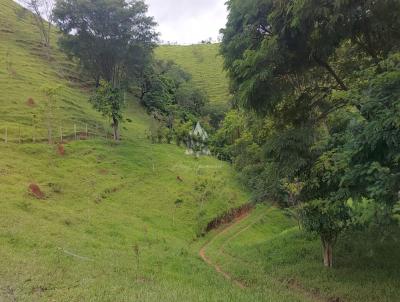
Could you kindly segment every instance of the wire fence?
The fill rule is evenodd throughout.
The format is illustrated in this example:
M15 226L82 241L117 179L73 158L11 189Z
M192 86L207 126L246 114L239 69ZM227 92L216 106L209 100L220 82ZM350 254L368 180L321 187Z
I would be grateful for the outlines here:
M38 143L62 143L75 140L104 139L113 139L113 132L111 128L101 124L83 123L61 123L57 126L53 125L45 127L39 127L32 125L31 126L25 125L14 125L0 126L0 143L9 144Z

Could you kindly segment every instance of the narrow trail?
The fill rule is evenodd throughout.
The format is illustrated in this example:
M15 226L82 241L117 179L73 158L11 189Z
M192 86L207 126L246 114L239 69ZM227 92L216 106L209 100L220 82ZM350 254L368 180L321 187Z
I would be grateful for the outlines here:
M235 220L223 228L199 250L199 255L206 264L214 268L216 272L228 280L241 289L248 288L245 284L235 279L232 275L225 271L216 263L211 260L207 255L207 249L217 240L224 237L228 232L250 217L251 211L249 211L236 218ZM290 279L286 285L288 289L297 293L313 302L323 302L344 301L338 298L325 298L319 293L305 288L294 279ZM231 255L225 251L225 247L232 241L258 223L269 211L267 210L258 216L250 223L240 228L232 235L226 238L217 250L219 255L227 255L240 261L248 265L253 265L244 260Z
M222 269L218 264L212 262L212 261L206 254L207 248L215 241L221 237L238 224L249 217L250 213L245 213L235 219L232 223L228 225L219 232L218 232L216 236L215 236L202 247L199 252L199 255L205 263L214 268L216 272L222 275L223 277L232 282L237 286L242 289L247 288L244 284L239 281L234 279L231 275L223 270Z

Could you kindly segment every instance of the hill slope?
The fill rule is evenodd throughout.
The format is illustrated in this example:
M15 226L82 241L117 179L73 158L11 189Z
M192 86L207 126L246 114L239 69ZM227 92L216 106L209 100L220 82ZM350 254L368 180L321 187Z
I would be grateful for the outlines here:
M150 144L145 134L152 121L135 101L128 98L129 106L125 115L130 121L123 124L123 141L118 145L104 139L108 123L86 102L89 96L76 71L76 66L61 54L53 43L52 61L43 56L31 16L10 0L0 0L0 258L0 301L231 301L343 301L398 301L399 259L397 253L400 242L388 244L379 240L379 235L339 243L337 249L338 267L330 271L322 270L318 239L299 232L294 221L276 209L260 205L252 213L228 227L199 237L208 222L228 210L246 203L250 196L236 180L235 173L229 165L208 157L197 159L185 156L183 149L172 145ZM69 141L65 146L65 154L61 155L56 145L42 142L47 136L47 114L45 97L40 88L43 84L63 86L53 117L53 140L59 140L61 127ZM35 198L27 188L36 183L45 196L44 200ZM86 132L86 124L90 133L90 140L73 140L76 125L78 132ZM206 247L205 253L214 267L206 265L198 253ZM216 267L233 279L215 271ZM242 290L234 281L246 285ZM8 143L3 142L7 132Z
M99 137L107 125L102 117L89 106L87 92L82 89L73 64L64 58L53 43L52 60L48 62L37 42L38 37L31 15L10 0L0 0L0 7L0 131L1 135L0 148L0 301L90 301L161 301L192 300L214 300L214 293L219 292L218 296L241 296L240 292L202 263L192 245L208 221L231 208L246 203L248 196L235 179L234 173L228 165L211 158L195 158L184 156L184 149L171 145L153 145L144 137L151 121L140 107L132 99L125 117L133 121L124 123L123 142L117 146ZM65 156L58 154L56 146L37 142L47 137L47 106L40 86L45 85L63 85L53 120L53 139L58 140L61 125L65 135L74 134L74 124L83 133L87 124L92 133L97 124L97 138L84 141L70 141L65 146ZM29 184L37 184L46 197L43 201L36 198L28 191ZM202 197L203 191L195 187L206 187L207 198ZM180 198L184 203L177 208L175 201ZM7 132L8 144L4 141ZM204 290L211 287L216 291Z
M230 165L210 157L195 158L184 155L184 149L171 145L151 144L145 134L152 121L135 101L128 98L129 105L124 116L132 122L125 121L122 132L123 140L119 145L104 139L109 124L87 103L89 96L76 71L76 67L56 49L57 34L53 34L53 48L50 62L43 54L31 15L10 0L0 0L0 134L0 301L222 301L250 301L265 300L305 301L281 288L259 292L243 291L208 267L197 254L206 239L199 237L209 221L227 211L248 202L249 195L238 182ZM52 138L56 142L61 139L61 132L68 137L62 153L55 144L46 144L49 123L48 103L41 88L44 84L49 87L62 86L51 118ZM76 126L78 136L86 140L73 140ZM44 199L37 199L32 192L38 195L44 194ZM87 141L86 126L91 135Z
M198 45L183 46L177 45L163 45L158 47L155 52L158 59L169 60L173 60L185 70L192 74L194 83L206 91L210 98L211 104L215 107L221 110L225 110L228 106L231 97L229 93L229 86L227 77L223 69L223 60L219 53L219 44L200 44Z

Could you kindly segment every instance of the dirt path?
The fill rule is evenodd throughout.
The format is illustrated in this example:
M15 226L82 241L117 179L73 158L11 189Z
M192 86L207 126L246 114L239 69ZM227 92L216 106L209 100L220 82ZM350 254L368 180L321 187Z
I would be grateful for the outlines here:
M249 217L249 213L245 213L235 219L232 223L228 225L219 232L209 241L200 249L199 254L203 261L216 270L216 272L220 274L228 280L232 282L237 286L240 288L244 289L246 287L244 284L237 280L233 279L233 277L228 273L222 270L220 266L217 264L212 262L210 258L206 255L207 248L215 241L221 237L238 224L242 221Z
M249 218L251 212L247 212L239 216L234 221L223 228L210 240L199 250L199 255L206 264L214 268L216 272L237 286L242 289L247 288L245 284L239 281L234 279L232 275L222 269L218 264L213 262L207 255L207 248L211 245L217 240L224 237L229 231L239 224L245 220ZM321 302L344 301L337 298L330 299L324 298L321 294L317 292L311 291L305 288L295 279L291 279L286 285L288 289L297 293L313 302ZM248 230L261 220L269 212L267 211L254 218L254 220L249 224L240 229L232 235L225 239L222 244L218 249L219 254L224 254L228 255L233 258L237 258L236 257L225 252L225 248L229 243L243 233ZM248 262L241 259L239 260L243 262ZM246 264L251 265L250 262Z

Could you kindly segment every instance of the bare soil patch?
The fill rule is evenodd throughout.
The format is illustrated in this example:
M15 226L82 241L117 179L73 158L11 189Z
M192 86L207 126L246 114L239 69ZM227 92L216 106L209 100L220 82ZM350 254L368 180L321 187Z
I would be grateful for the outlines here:
M31 195L38 199L45 199L45 195L41 190L39 186L37 184L31 183L29 186L29 191Z

